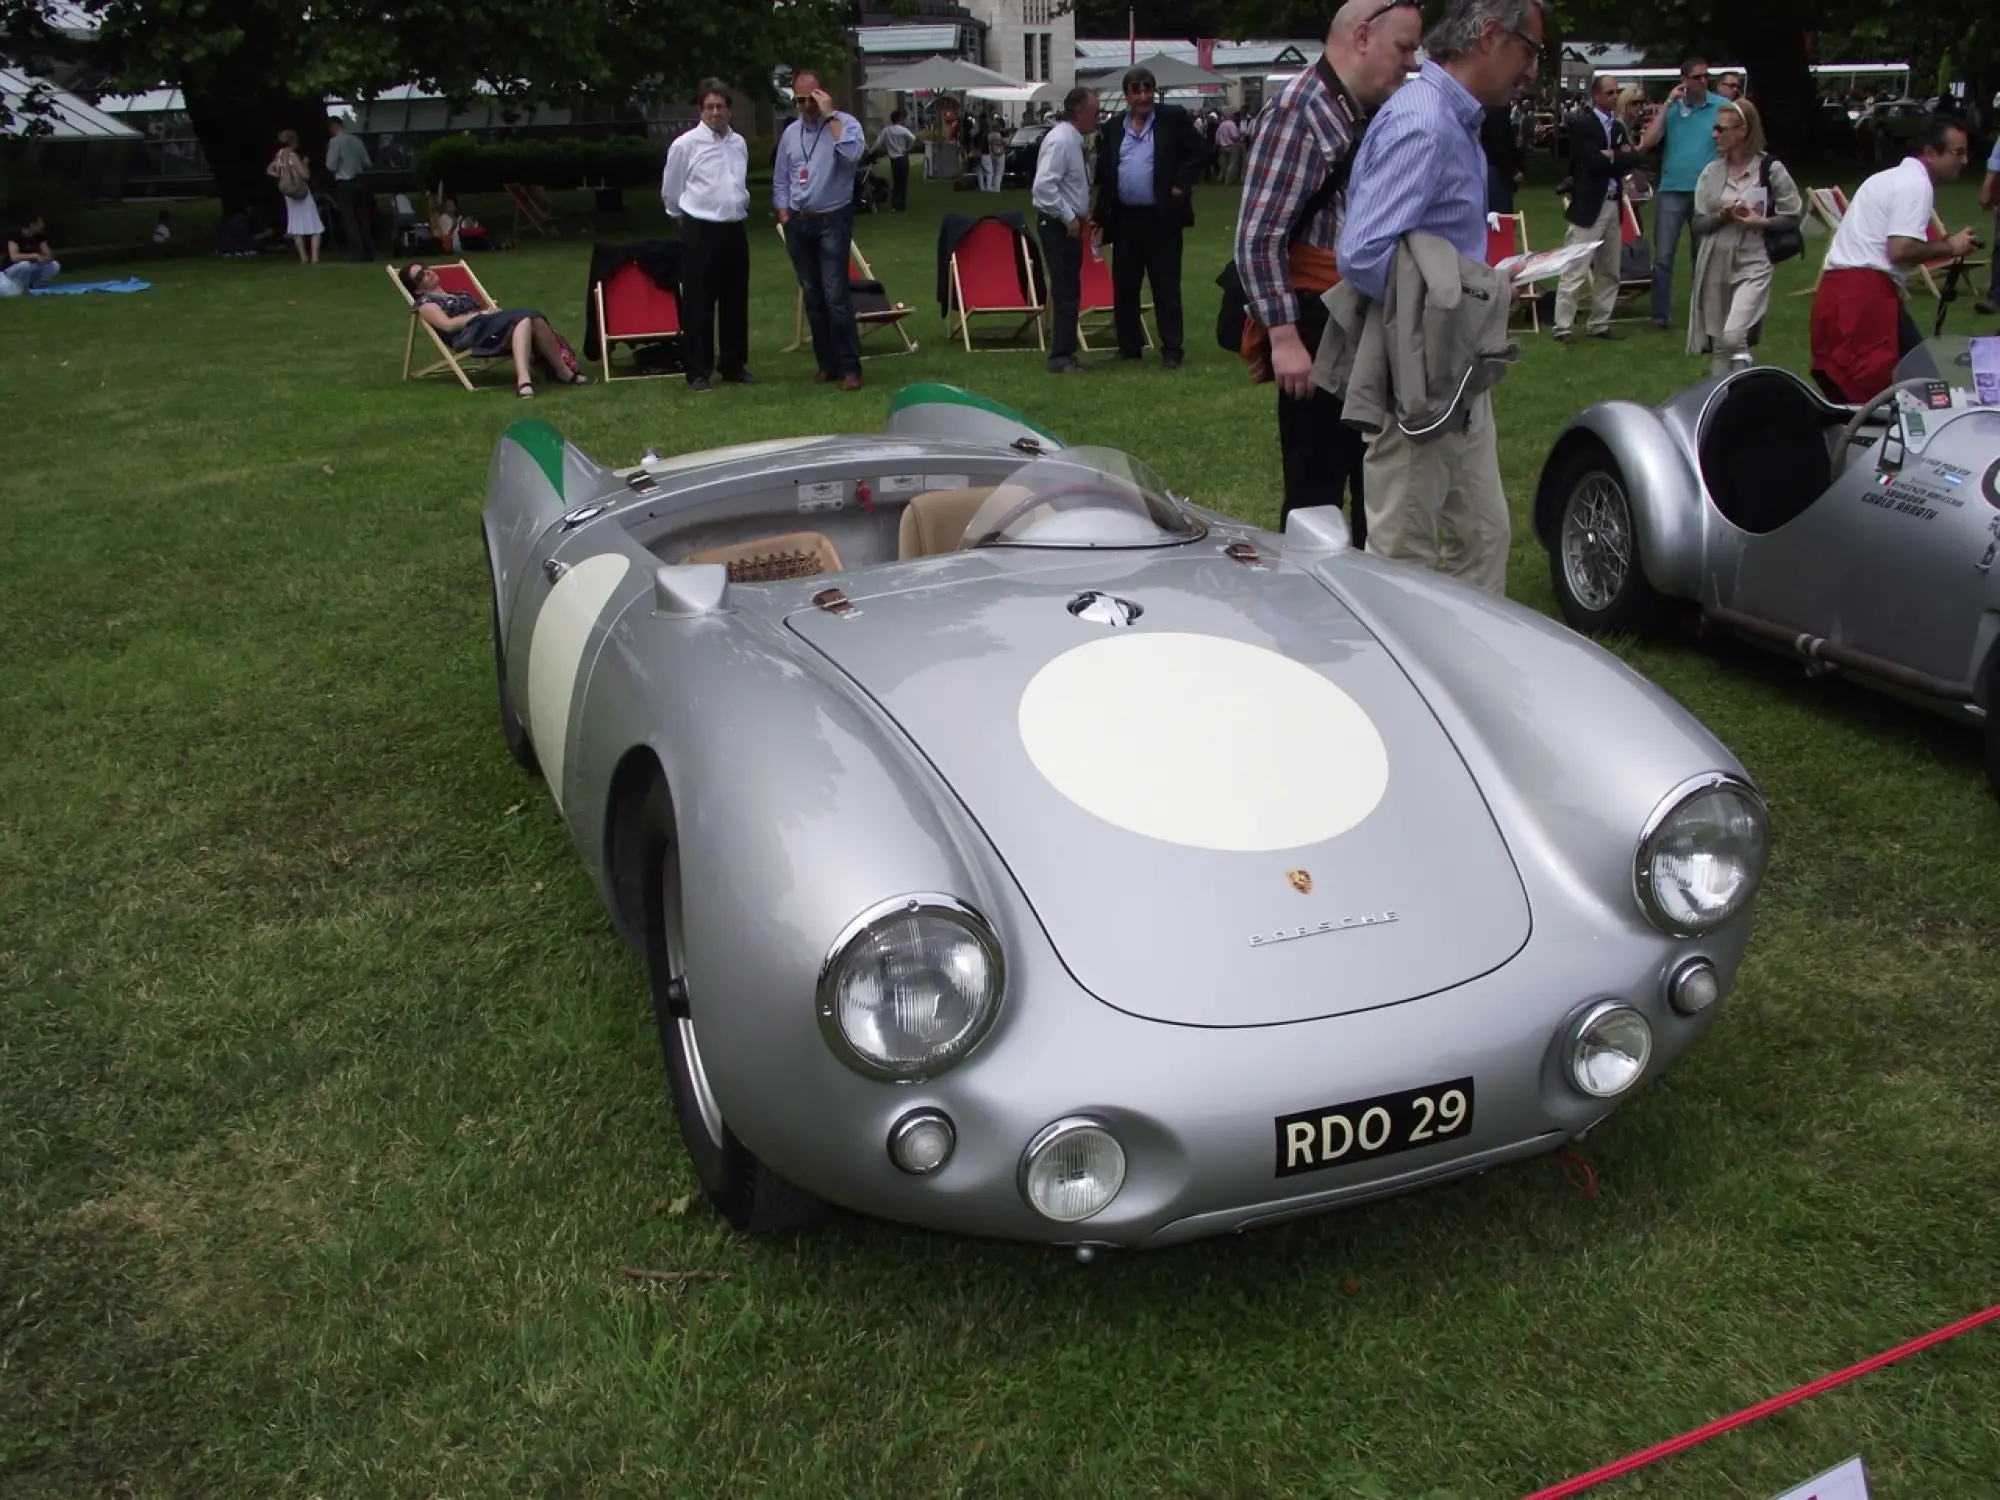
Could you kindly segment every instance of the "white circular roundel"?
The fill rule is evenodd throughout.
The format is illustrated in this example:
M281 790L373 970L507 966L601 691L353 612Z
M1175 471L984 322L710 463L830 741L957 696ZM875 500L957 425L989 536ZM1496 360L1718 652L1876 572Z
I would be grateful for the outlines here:
M1267 648L1200 634L1138 632L1106 636L1056 656L1030 680L1019 706L1019 729L1030 760L1057 790L1083 809L1118 827L1166 842L1221 851L1272 851L1316 844L1354 828L1379 805L1388 783L1388 753L1377 727L1351 696L1312 669Z

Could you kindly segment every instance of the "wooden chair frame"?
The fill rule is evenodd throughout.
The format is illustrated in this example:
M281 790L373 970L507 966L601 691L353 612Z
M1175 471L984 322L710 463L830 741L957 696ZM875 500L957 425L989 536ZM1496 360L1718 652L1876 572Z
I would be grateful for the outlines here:
M406 343L402 377L405 381L452 373L467 391L479 390L468 372L483 373L501 364L512 372L512 353L489 356L462 354L453 350L440 333L416 313L415 299L402 282L398 263L384 267L406 308ZM498 311L499 307L468 264L463 259L440 266L435 264L432 269L455 269L461 272L487 311ZM420 327L429 338L440 359L418 370L412 371L416 332Z
M1090 305L1082 300L1080 291L1077 327L1078 347L1081 352L1101 352L1089 340L1093 328L1101 334L1108 330L1115 348L1115 308L1113 303ZM1157 341L1146 323L1147 315L1154 312L1154 302L1146 301L1139 306L1143 348L1157 347ZM1092 243L1087 243L1082 247L1086 265L1093 251ZM1109 257L1105 255L1106 277L1111 275ZM1052 305L1047 311L1052 328L1054 315ZM1085 234L1093 232L1087 226Z
M1043 318L1044 307L1033 294L1033 266L1024 238L1012 233L1020 273L1030 290L1026 303L1005 306L966 308L959 269L959 252L955 247L951 254L948 269L951 308L946 317L946 338L960 337L968 353L995 352L1027 352L1027 345L1018 342L980 347L974 345L970 325L972 317L1020 317L1020 321L1007 339L1020 341L1031 327L1036 337L1035 350L1046 353L1047 344ZM953 329L954 318L957 322L957 335Z
M1811 286L1793 293L1794 296L1809 296L1815 294L1824 275L1826 253L1830 251L1832 236L1838 231L1847 207L1847 200L1843 191L1836 186L1831 188L1808 188L1804 190L1804 217L1818 217L1827 227L1829 239L1826 251L1822 252L1821 262Z
M511 233L518 237L524 223L546 237L560 235L556 214L544 191L535 185L508 181L503 186L514 206L514 219Z
M902 326L902 320L915 310L910 305L893 300L889 308L866 313L857 310L855 314L857 337L862 346L861 357L892 356L916 353L919 345ZM793 352L808 346L804 291L801 287L796 298L794 342L781 348L781 352ZM854 270L859 270L862 280L880 282L857 244L850 237L850 281ZM871 350L865 347L870 336L885 330L893 331L901 341L902 348L883 347ZM775 225L777 232L789 251L783 225Z
M600 346L600 362L604 380L659 378L680 373L668 371L615 373L612 359L612 346L614 342L626 344L628 348L634 344L679 343L683 335L683 329L677 328L670 332L664 332L611 335L607 322L604 290L605 280L600 280L591 290L595 308ZM676 310L678 314L678 294L676 294Z
M1520 309L1525 308L1530 318L1533 331L1538 335L1540 331L1539 312L1541 294L1539 282L1515 285L1513 296L1514 306L1509 309L1509 322ZM1497 219L1502 227L1511 225L1513 230L1513 248L1509 254L1526 255L1531 253L1525 212L1515 212L1506 214L1491 214L1490 218Z

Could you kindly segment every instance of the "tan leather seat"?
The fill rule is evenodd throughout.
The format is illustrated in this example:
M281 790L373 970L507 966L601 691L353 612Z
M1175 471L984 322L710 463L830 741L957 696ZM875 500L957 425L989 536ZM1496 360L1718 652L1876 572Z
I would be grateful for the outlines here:
M831 539L819 531L806 531L780 534L710 547L687 554L683 563L718 563L726 566L731 583L761 583L841 571L843 565Z
M959 550L970 522L997 487L983 486L960 489L922 492L911 497L904 509L899 528L899 560L932 556Z

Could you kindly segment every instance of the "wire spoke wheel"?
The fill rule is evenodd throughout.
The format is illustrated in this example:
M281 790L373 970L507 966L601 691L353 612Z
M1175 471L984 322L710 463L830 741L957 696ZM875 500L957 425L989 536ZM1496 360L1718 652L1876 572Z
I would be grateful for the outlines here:
M1584 475L1573 488L1564 511L1559 545L1565 580L1579 605L1594 614L1608 610L1624 591L1632 575L1633 558L1631 513L1624 491L1614 478L1598 470Z
M680 1014L675 1019L691 1099L703 1130L718 1151L724 1142L722 1114L703 1064L692 1014ZM665 954L669 975L684 987L687 980L678 861L670 857L662 863L662 912Z

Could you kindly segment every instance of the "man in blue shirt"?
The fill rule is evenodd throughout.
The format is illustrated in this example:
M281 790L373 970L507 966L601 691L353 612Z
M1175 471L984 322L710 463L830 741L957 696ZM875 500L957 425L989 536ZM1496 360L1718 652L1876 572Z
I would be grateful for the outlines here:
M1149 69L1134 66L1123 77L1126 110L1100 127L1097 161L1097 221L1104 245L1112 250L1114 324L1121 360L1139 360L1145 338L1141 314L1141 284L1150 285L1158 321L1163 369L1178 369L1184 354L1181 289L1182 235L1193 223L1192 191L1205 158L1205 149L1189 115L1181 107L1156 103L1157 83Z
M1412 231L1442 237L1466 257L1484 264L1487 253L1486 161L1478 137L1486 106L1512 104L1534 84L1548 0L1453 0L1424 43L1428 55L1417 78L1392 94L1369 125L1354 167L1338 249L1340 276L1369 299L1383 302L1401 238ZM1391 420L1370 442L1364 469L1368 552L1439 569L1479 587L1504 595L1511 526L1500 474L1489 394L1482 393L1466 407L1464 425L1418 443Z
M1714 126L1723 100L1708 90L1709 67L1705 60L1696 56L1682 63L1682 80L1647 126L1638 149L1649 153L1664 140L1665 150L1656 198L1651 315L1654 328L1667 329L1672 312L1673 268L1683 227L1688 225L1691 248L1695 242L1690 224L1697 180L1715 155Z
M848 286L855 170L866 144L863 128L853 116L836 109L815 71L801 68L791 82L799 116L781 134L774 161L773 202L801 286L818 367L813 382L837 381L845 391L861 387L859 340Z

